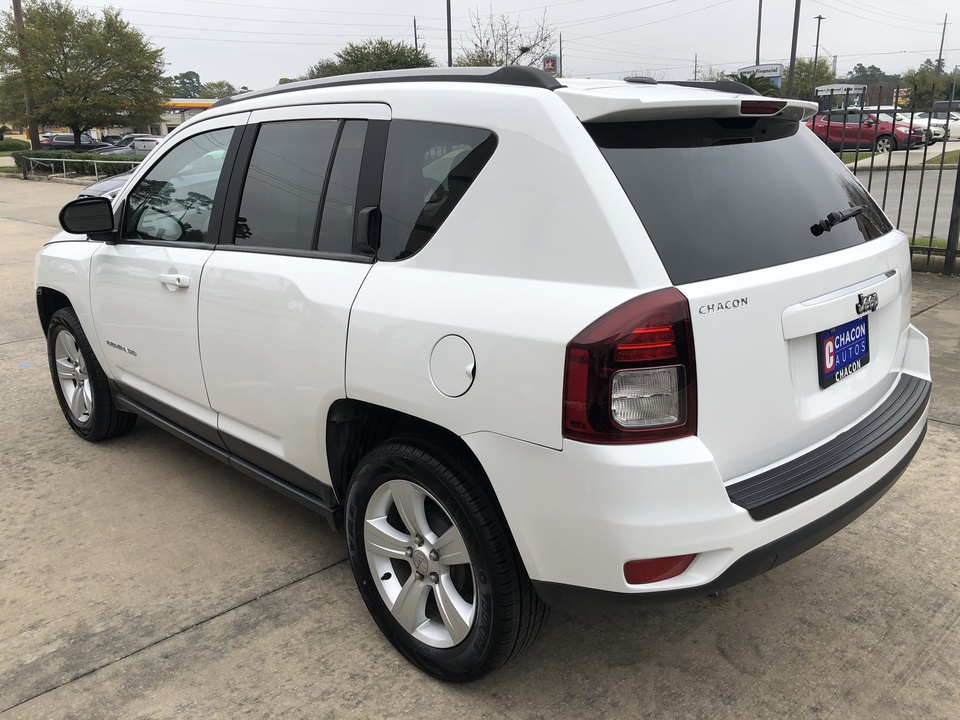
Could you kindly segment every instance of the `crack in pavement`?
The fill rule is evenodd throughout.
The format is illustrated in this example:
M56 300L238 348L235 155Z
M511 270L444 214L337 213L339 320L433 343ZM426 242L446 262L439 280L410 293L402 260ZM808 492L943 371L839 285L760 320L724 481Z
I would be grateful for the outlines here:
M0 342L0 347L28 341L36 340L45 338L43 336L34 336L26 338L6 341Z
M127 659L212 621L294 585L347 562L349 558L344 558L263 593L230 607L180 629L117 658L103 663L93 668L78 674L54 686L33 695L6 708L0 710L0 716L36 699Z

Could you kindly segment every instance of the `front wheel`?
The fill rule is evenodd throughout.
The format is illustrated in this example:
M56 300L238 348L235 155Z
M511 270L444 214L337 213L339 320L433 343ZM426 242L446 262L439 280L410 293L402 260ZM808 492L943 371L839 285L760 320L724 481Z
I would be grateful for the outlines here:
M532 587L501 516L477 476L483 471L421 439L387 442L370 453L359 465L347 493L345 520L349 555L360 593L379 628L399 652L428 674L443 680L469 682L492 672L525 650L537 636L547 613Z
M73 430L84 439L96 441L123 434L133 427L137 415L117 410L113 404L106 376L90 346L84 331L74 311L68 307L56 311L49 322L47 335L48 361L54 387L62 412Z
M885 153L897 150L897 141L894 137L887 135L879 137L875 142L874 149L876 153Z

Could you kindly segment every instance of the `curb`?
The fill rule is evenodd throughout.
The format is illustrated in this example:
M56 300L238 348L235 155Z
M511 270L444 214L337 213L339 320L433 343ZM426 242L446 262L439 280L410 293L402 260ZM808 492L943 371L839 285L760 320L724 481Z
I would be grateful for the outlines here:
M15 173L0 173L0 178L5 178L13 180L44 183L48 182L80 186L87 186L97 181L95 177L86 178L41 177L31 176L25 179L19 174Z

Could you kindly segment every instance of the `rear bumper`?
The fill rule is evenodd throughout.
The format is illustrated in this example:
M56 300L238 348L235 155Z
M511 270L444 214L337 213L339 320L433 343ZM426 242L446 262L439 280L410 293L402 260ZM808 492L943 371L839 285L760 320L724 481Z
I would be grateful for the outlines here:
M822 517L778 539L747 553L736 561L716 579L704 585L654 593L630 594L592 589L552 582L532 581L538 593L548 605L570 610L586 607L596 607L598 603L613 604L674 600L706 595L743 582L766 572L816 546L855 520L880 499L899 479L921 445L926 432L926 421L921 432L906 455L879 480L855 497Z

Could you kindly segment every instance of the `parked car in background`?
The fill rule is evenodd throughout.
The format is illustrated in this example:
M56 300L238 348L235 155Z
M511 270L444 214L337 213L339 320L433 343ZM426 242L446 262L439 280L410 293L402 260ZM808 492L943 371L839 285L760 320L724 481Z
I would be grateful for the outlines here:
M960 130L960 112L926 112L922 111L915 113L915 117L926 123L928 120L932 127L936 126L944 128L946 137L943 139L948 140L951 136L956 137Z
M122 135L102 135L101 138L102 141L107 143L114 144L122 138Z
M814 118L806 123L811 130L833 150L846 149L870 149L880 153L915 147L927 143L928 134L925 129L900 122L890 113L854 109L819 112Z
M928 144L945 141L947 136L946 131L943 124L937 124L919 117L917 113L896 112L895 117L897 122L909 124L914 128L918 128L927 132L928 136Z
M86 187L79 193L78 198L105 197L112 200L119 192L133 173L133 169L124 173L108 177L98 181Z
M39 140L41 150L76 150L76 140L73 133L42 134ZM98 141L88 134L82 133L80 136L80 152L92 152L98 149L111 147L109 143Z
M128 154L136 152L148 152L163 136L157 136L146 133L135 133L126 135L121 138L112 146L101 148L97 153L108 154ZM145 150L137 150L134 143L145 140L150 140L155 141Z

